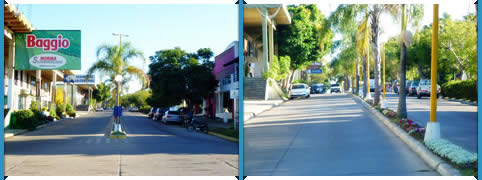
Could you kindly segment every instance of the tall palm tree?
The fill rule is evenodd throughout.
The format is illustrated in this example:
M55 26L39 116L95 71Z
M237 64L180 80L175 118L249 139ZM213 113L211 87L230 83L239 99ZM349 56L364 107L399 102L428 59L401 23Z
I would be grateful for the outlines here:
M128 76L133 76L142 82L142 86L145 87L149 85L149 80L146 73L141 69L137 67L130 64L130 61L141 59L145 63L145 59L142 52L132 47L128 41L120 45L122 46L112 45L102 45L98 47L96 52L97 60L88 71L88 75L91 76L96 72L100 72L107 75L111 82L118 75L122 75L124 80L128 80ZM122 83L117 83L116 85L119 90L122 89ZM121 123L117 119L116 124L118 125Z
M368 23L369 17L369 15L367 9L365 9L365 16L358 26L357 33L357 51L362 60L363 82L364 80L363 91L363 97L367 97L367 96L369 92L369 87L367 87L369 79L369 75L367 71L367 64L369 60L368 57L369 49L370 33L369 28L370 30L370 24Z
M407 30L407 26L409 22L413 27L417 27L420 21L423 17L423 5L407 5L404 4L400 5L385 5L385 9L396 19L401 18L401 30L400 39L401 43L400 60L400 81L398 109L398 113L401 118L407 118L406 99L406 94L405 90L406 82L406 69L407 47L409 46L411 39L411 35Z

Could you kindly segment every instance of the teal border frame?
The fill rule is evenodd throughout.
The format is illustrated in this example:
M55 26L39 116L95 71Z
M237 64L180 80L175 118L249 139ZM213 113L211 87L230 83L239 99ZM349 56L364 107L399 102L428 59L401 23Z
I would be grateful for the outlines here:
M239 139L238 144L239 148L238 153L239 153L238 158L239 164L238 168L239 172L238 171L238 176L244 178L244 122L243 124L244 119L243 86L243 80L244 74L243 65L244 61L243 44L243 10L244 0L242 1L238 1L238 7L239 5L238 12L239 16L238 17L238 35L239 33L238 46L239 50L238 51L239 63L238 67L239 69L238 73L239 79L238 83L239 83L238 87L239 109L238 111L239 113L238 117L239 121Z

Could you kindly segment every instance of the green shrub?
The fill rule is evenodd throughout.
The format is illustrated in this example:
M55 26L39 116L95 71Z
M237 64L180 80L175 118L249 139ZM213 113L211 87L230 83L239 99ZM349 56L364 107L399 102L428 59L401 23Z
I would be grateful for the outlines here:
M67 114L71 117L75 117L76 116L76 112L73 110L69 111L67 111Z
M37 101L33 100L32 99L30 106L30 110L34 111L37 110L38 112L39 108L38 110L38 105Z
M455 80L457 81L450 81L446 83L444 83L441 87L441 92L443 96L452 98L463 99L467 99L472 101L476 101L477 99L477 81L475 80L463 80L465 81L459 80Z
M143 107L139 108L139 111L146 114L149 113L149 112L151 108L152 107L148 105L146 106L141 106Z
M68 104L66 106L66 112L74 111L73 110L73 109L72 105Z
M15 121L13 125L13 128L18 129L28 129L30 130L35 129L35 126L33 122L34 113L30 110L28 109L26 110L22 110L14 112L14 114L13 114L16 120Z
M62 117L62 116L65 111L64 112L65 108L65 104L57 104L56 109L56 114L58 117Z
M42 110L43 111L48 111L48 108L47 107L43 107Z
M58 119L57 113L52 109L50 109L49 114L50 117Z

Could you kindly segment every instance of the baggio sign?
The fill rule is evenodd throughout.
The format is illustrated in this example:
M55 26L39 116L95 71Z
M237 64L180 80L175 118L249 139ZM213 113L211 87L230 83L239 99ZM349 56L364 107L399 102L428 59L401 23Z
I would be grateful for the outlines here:
M38 38L33 34L29 34L27 35L26 36L26 48L42 48L44 52L45 51L56 51L59 49L66 49L70 47L70 43L69 39L63 38L61 34L57 34L57 38Z

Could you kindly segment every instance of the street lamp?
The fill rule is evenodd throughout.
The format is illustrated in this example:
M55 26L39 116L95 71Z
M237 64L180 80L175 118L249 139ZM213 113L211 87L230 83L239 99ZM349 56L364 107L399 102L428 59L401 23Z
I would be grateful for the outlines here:
M114 81L115 79L116 85L116 102L117 100L116 106L114 109L114 117L115 121L114 128L114 132L122 132L121 126L120 123L120 117L122 113L122 109L120 105L120 85L122 80L122 76L120 75L116 75ZM128 37L128 35L120 33L112 33L113 36L119 36L120 38L119 54L122 47L122 36Z

